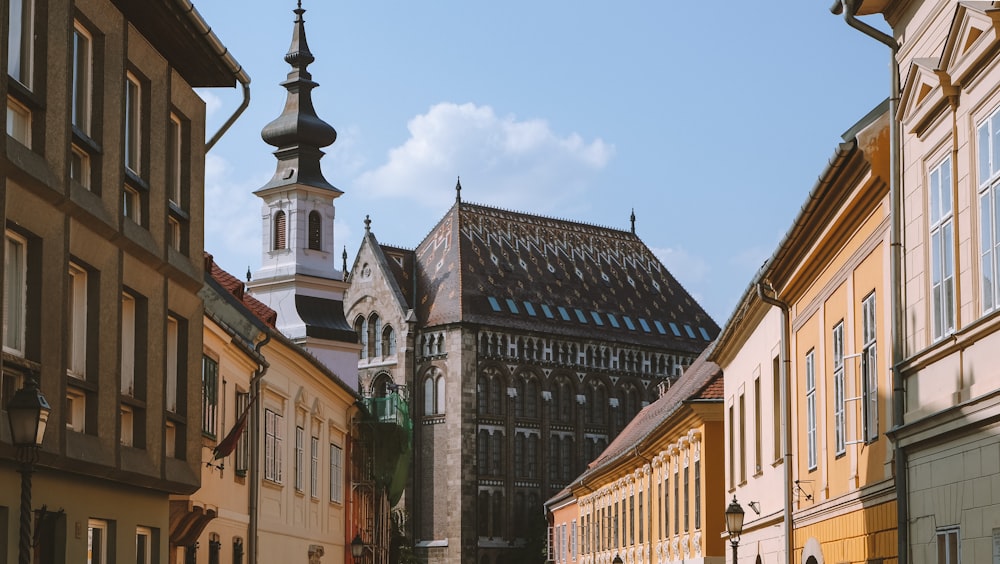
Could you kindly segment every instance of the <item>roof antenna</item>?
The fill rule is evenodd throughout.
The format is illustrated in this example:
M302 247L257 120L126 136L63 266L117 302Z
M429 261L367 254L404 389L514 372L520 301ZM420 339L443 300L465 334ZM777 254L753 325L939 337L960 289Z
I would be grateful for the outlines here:
M635 226L636 217L634 212L634 208L632 208L631 217L630 215L631 227L631 232L633 235L636 233Z
M460 181L460 176L457 177L456 192L456 202L461 202L461 193L462 187Z

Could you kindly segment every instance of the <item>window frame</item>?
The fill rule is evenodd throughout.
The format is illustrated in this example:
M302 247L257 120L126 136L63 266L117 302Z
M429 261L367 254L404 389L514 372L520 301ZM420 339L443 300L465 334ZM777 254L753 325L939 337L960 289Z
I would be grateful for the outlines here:
M153 546L154 538L152 529L140 526L136 528L136 564L151 564L152 562ZM141 555L140 553L140 538L145 537L145 549Z
M304 428L297 425L295 429L294 486L296 493L304 493L305 472L304 463Z
M320 460L319 447L319 436L312 435L310 438L310 494L313 499L319 499L319 464Z
M1000 273L1000 144L993 143L993 136L1000 132L1000 108L995 108L976 126L977 160L977 199L979 203L980 223L979 243L980 261L980 285L982 312L985 314L1000 308L1000 282L997 278Z
M88 519L87 544L88 551L87 564L107 564L108 560L108 545L109 541L108 536L109 525L107 521L96 519ZM94 545L94 531L100 531L100 541L98 544L98 553L95 558L93 545Z
M811 349L806 353L805 362L806 415L807 467L809 471L817 470L818 465L817 436L817 416L816 393L815 360L815 349Z
M2 348L5 352L21 358L26 357L27 326L27 278L28 240L25 236L8 229L6 233L5 244L5 255L3 329L4 333Z
M203 435L213 439L218 437L219 370L219 362L211 356L202 354L202 414L201 431Z
M94 99L94 43L93 34L80 20L74 19L71 46L72 59L71 66L71 86L70 121L75 130L88 137L92 136L93 103Z
M344 485L343 466L343 449L340 445L330 442L330 502L335 503L342 504L344 496L343 485Z
M938 528L935 533L938 564L961 564L961 532L958 526Z
M283 484L283 433L284 417L276 411L265 407L264 414L264 480L277 484Z
M835 445L835 455L838 457L846 454L846 393L844 337L844 322L842 318L834 327L831 333L833 358L834 411Z
M143 116L144 106L143 96L144 92L143 81L131 69L126 71L123 99L124 109L123 163L126 170L139 178L143 177L142 159L144 158L143 144L144 124Z
M871 443L877 441L879 437L879 404L878 391L877 322L876 295L874 290L862 300L862 339L863 337L861 376L863 413L862 417L864 438L866 443Z
M80 380L87 381L88 321L88 271L80 265L71 261L68 266L68 302L67 343L68 347L67 362L67 375Z
M931 333L934 343L955 331L955 267L954 244L954 203L952 199L951 182L953 174L951 156L943 157L929 172L928 177L929 212L928 237L930 244L930 283ZM947 171L947 183L941 179ZM943 208L947 198L947 211Z

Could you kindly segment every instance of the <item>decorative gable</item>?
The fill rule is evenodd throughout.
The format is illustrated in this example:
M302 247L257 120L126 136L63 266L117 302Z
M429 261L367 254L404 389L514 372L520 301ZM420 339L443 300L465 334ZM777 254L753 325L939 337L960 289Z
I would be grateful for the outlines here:
M948 97L958 93L949 76L938 68L938 60L934 58L913 59L904 85L897 117L907 132L921 136L927 127L947 106Z
M979 73L1000 44L1000 30L996 24L1000 16L1000 10L992 8L992 2L963 2L958 5L940 61L940 69L948 73L955 85L959 87L967 86Z

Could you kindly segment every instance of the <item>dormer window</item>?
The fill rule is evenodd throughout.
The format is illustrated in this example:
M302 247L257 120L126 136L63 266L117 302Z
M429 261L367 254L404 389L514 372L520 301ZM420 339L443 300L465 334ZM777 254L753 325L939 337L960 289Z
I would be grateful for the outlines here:
M273 227L273 250L282 250L286 249L286 215L284 211L279 210L274 214Z
M308 249L313 250L321 250L321 228L322 222L320 213L314 210L309 213L308 220Z

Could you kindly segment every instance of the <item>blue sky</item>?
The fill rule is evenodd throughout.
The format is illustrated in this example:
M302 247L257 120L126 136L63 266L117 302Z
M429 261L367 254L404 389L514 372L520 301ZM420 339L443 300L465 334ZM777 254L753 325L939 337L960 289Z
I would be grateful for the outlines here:
M637 233L721 326L752 277L785 233L845 131L888 95L889 50L829 13L829 1L778 0L764 3L545 0L386 2L304 0L308 43L317 60L309 68L319 86L313 93L318 114L340 134L322 161L325 178L345 192L337 201L335 245L353 260L368 213L379 242L413 249L453 202L456 176L462 176L463 200L624 229L635 207ZM261 252L260 202L252 193L274 173L273 149L260 140L260 129L281 112L293 16L292 0L196 0L196 7L252 78L251 106L207 156L205 247L226 270L239 274L259 267ZM210 135L241 101L238 89L206 90ZM865 20L885 29L880 17Z

